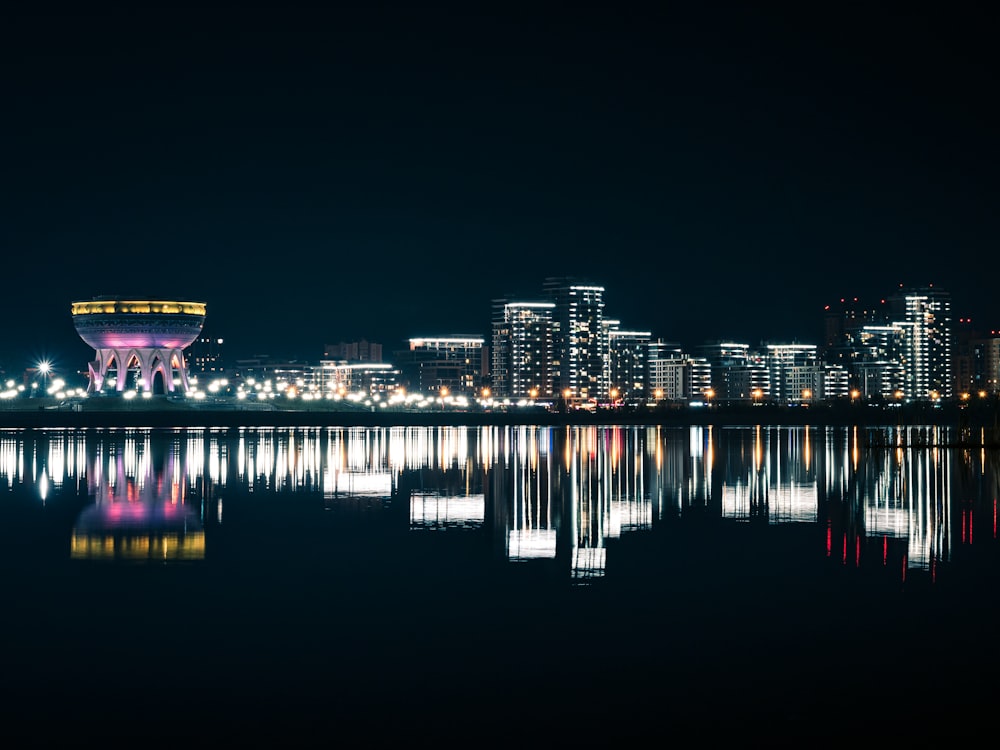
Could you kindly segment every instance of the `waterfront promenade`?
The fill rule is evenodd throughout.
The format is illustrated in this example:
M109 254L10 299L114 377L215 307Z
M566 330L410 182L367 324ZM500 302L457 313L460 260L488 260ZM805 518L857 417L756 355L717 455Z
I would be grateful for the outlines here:
M820 426L947 426L997 434L998 410L995 400L963 405L908 404L885 406L862 404L842 404L789 407L761 405L693 407L687 406L666 406L559 411L537 407L497 409L470 408L376 409L354 405L318 403L280 406L222 402L212 403L180 401L163 397L142 400L90 399L69 403L45 399L23 399L0 403L0 428L94 428L139 427L162 428L209 427L229 428L256 427L498 426L528 424L542 426L583 425L618 425L675 426L698 425L733 426L774 425Z

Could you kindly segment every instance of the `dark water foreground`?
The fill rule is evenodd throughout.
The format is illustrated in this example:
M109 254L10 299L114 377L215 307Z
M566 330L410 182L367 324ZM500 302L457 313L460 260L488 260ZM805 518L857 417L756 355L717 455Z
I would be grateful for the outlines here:
M839 431L767 428L729 431L411 431L405 460L377 447L387 432L245 432L235 438L205 431L17 434L0 445L0 555L4 609L2 664L6 736L45 745L74 737L118 745L204 742L493 745L746 742L797 747L845 742L980 741L995 736L1000 663L995 458L955 451L852 452L857 445ZM548 526L557 534L555 557L512 561L508 533ZM141 526L131 534L122 514L144 506L188 510L183 527ZM418 497L456 504L480 497L486 511L472 520L416 510ZM575 554L597 549L606 555L601 576L583 585L572 578ZM360 484L398 459L389 494L363 491ZM189 556L167 553L177 539L194 539ZM881 519L887 509L907 515L887 532ZM143 546L141 555L122 555L124 542ZM342 474L336 489L328 485L331 464ZM912 561L918 548L932 550L920 566ZM649 506L633 524L625 511Z

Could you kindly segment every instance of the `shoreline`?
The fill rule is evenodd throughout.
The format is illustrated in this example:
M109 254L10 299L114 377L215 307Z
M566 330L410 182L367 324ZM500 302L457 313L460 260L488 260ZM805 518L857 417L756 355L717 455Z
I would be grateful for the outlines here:
M51 406L12 409L0 406L0 429L63 428L163 428L316 427L507 426L524 425L547 426L750 426L763 425L786 426L851 426L866 427L941 426L998 432L998 410L993 404L964 408L915 405L887 408L862 405L785 408L766 406L715 406L702 408L609 409L590 411L553 412L544 410L470 411L290 409L259 410L169 403L116 404L89 404L58 408Z

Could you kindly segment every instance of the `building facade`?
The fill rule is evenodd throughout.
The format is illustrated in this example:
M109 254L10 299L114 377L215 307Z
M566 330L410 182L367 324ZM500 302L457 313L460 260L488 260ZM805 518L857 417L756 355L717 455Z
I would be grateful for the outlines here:
M606 365L608 348L604 318L604 287L595 285L570 277L548 277L543 284L543 292L555 306L553 310L553 350L554 391L572 402L606 401L609 393L608 372Z
M618 321L613 321L607 326L608 346L608 372L609 394L610 400L631 404L645 403L649 397L648 379L649 373L649 349L651 338L651 332L622 330L618 327Z
M548 400L555 398L553 364L553 312L556 304L549 302L520 302L501 299L493 301L491 342L491 389L494 398L531 398Z
M403 385L408 391L431 395L436 395L443 392L475 398L480 396L487 382L489 363L489 348L484 346L483 336L467 335L452 335L437 337L416 337L408 339L409 349L396 353L395 363L400 371Z
M954 395L953 364L953 336L950 294L943 290L930 286L902 290L890 298L893 321L896 325L906 330L903 392L906 399L919 401L949 399Z
M187 349L187 358L190 374L197 376L212 376L221 377L225 374L224 345L224 338L207 335L203 332Z
M776 403L799 403L812 401L819 398L824 389L823 370L819 363L816 344L769 344L765 346L769 388L768 399Z

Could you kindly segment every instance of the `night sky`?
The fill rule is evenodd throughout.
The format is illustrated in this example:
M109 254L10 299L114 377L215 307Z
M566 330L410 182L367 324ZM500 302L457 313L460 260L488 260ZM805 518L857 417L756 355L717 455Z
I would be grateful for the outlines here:
M503 3L488 11L468 6L366 5L366 9L295 10L293 5L78 12L6 9L0 19L2 174L0 212L0 365L17 372L41 355L82 368L92 353L73 331L69 303L103 294L193 299L209 304L205 331L225 338L232 358L260 353L318 361L326 343L364 339L382 343L387 357L410 336L489 332L492 299L506 294L536 300L546 276L574 274L605 286L606 314L629 328L692 347L706 339L822 343L822 308L845 295L877 300L902 285L932 284L952 292L955 316L971 316L986 328L1000 326L996 297L998 125L995 27L984 14L951 4L897 14L873 4L804 4L801 11L708 3L514 10Z

